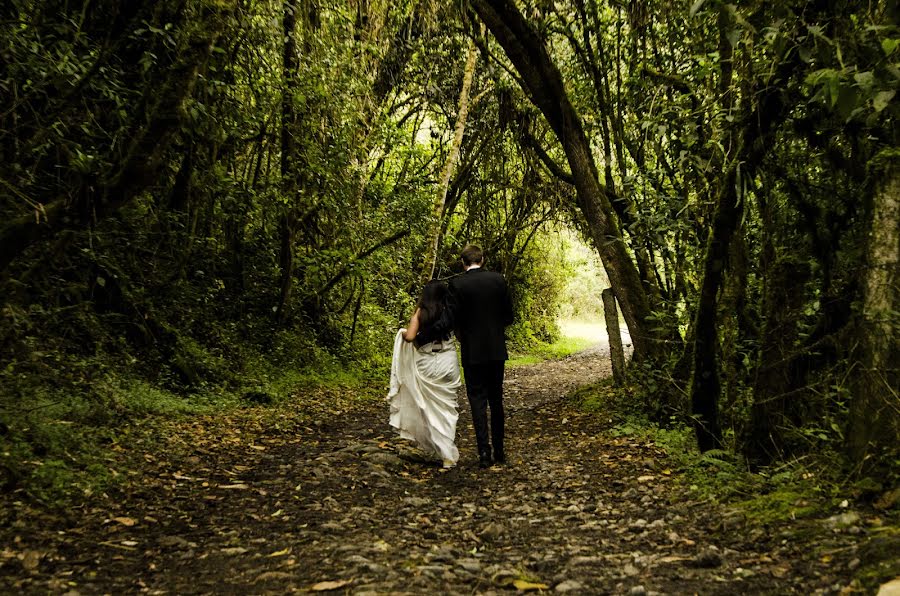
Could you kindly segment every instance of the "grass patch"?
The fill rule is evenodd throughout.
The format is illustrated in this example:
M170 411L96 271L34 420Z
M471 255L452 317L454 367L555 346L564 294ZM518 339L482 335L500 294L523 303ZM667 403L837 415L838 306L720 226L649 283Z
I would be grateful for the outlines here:
M582 351L590 347L596 343L587 338L579 337L563 337L557 341L550 343L541 343L528 350L527 353L513 353L506 366L522 366L534 364L549 360L560 359Z

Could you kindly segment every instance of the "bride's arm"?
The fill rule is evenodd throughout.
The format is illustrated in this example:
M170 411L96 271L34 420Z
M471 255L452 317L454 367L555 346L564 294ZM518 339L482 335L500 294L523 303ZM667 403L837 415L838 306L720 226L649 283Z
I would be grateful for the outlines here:
M418 307L415 312L412 316L409 323L407 328L403 335L404 339L409 342L414 340L418 332L419 328L419 321L418 319L419 311Z

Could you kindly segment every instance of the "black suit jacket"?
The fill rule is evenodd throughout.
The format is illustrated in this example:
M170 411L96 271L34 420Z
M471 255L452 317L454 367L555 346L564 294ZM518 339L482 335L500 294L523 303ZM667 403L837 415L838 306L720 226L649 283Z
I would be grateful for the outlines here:
M468 271L451 279L448 285L452 296L456 335L461 347L461 357L463 366L491 361L502 361L508 359L505 338L505 327L513 323L513 313L512 304L506 281L501 274L479 268Z

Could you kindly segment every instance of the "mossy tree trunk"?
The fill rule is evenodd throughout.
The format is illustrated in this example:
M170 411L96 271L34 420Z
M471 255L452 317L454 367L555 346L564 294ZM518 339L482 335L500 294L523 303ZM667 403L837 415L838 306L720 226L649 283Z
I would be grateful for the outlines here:
M883 451L898 450L897 440L900 435L900 325L900 221L900 157L895 150L887 159L886 164L878 174L881 179L874 194L864 287L864 298L858 328L858 348L859 362L854 374L849 426L847 436L847 448L851 457L863 471L868 471L871 456L881 456Z

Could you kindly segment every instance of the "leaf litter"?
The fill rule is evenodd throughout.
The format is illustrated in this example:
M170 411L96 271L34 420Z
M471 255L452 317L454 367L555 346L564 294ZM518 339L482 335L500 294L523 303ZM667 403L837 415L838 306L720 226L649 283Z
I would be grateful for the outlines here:
M142 592L216 594L223 591L280 594L308 592L446 594L492 593L497 591L595 593L852 593L851 567L859 564L859 533L879 529L868 512L858 512L849 525L806 519L775 526L756 525L707 499L699 499L680 477L677 467L654 442L616 435L608 415L580 411L565 396L579 387L610 376L608 355L593 349L572 357L507 370L507 465L481 470L477 465L468 408L462 407L457 437L462 460L448 472L390 431L385 403L336 390L300 396L286 408L249 408L227 414L166 422L153 433L133 437L132 447L114 450L116 468L133 472L116 490L88 498L74 510L52 511L6 497L4 508L10 523L0 530L0 587L1 591L96 593Z

